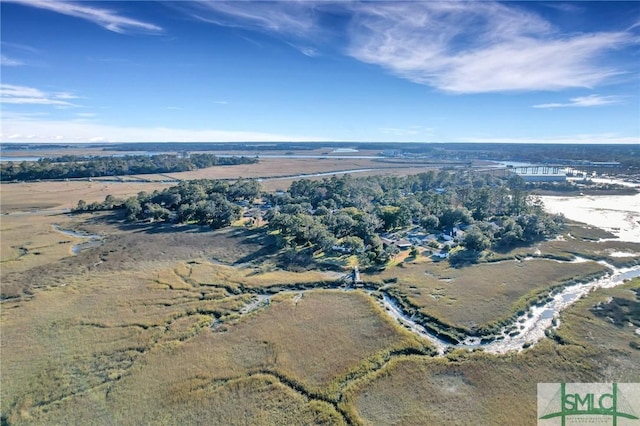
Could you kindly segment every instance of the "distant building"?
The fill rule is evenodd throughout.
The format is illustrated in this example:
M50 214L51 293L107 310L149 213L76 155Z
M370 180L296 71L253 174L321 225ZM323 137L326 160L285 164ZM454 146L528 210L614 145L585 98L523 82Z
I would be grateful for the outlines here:
M390 150L384 150L382 153L383 156L392 157L398 157L402 155L402 151L400 150L388 149Z
M538 166L530 166L528 167L522 167L510 169L511 172L516 174L522 178L526 182L563 182L567 180L566 171L565 169L556 167Z

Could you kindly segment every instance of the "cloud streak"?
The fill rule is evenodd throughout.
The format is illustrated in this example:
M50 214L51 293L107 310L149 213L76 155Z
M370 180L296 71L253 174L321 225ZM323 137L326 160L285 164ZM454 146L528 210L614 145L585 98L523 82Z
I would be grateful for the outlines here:
M1 55L0 56L0 65L5 66L21 66L25 63L21 61L16 59L10 58L3 54Z
M476 93L564 89L574 87L592 87L622 72L610 66L602 65L596 60L607 52L634 41L632 35L622 32L565 35L557 34L551 24L536 15L512 6L483 2L411 2L398 4L372 3L357 15L352 25L353 37L347 52L358 60L380 66L394 74L420 84L432 86L446 92L457 93Z
M101 26L110 31L122 34L133 32L159 33L164 30L156 25L120 15L116 11L84 5L58 0L3 0L8 3L14 3L47 10L69 16L71 16L89 21Z
M218 25L230 27L241 27L287 35L308 38L320 31L315 10L319 3L308 1L294 0L277 2L265 1L218 1L198 0L178 5L184 7L186 12L196 19Z
M604 60L607 53L638 43L638 37L627 30L604 32L561 34L548 20L520 5L489 2L349 2L339 3L315 1L257 2L199 2L196 10L188 10L192 17L219 25L238 27L265 32L285 38L287 43L308 55L317 54L319 45L329 40L342 42L341 52L359 61L378 66L399 77L453 94L559 90L569 88L592 88L628 71ZM340 16L327 25L331 18Z
M561 103L549 103L533 105L533 108L551 108L574 107L592 107L616 104L622 103L622 98L619 96L602 96L594 94L587 96L571 98L569 102Z
M68 99L74 99L78 97L66 92L54 93L52 94L44 92L36 88L6 84L0 84L0 103L5 104L19 104L42 105L51 105L61 107L72 107L78 106L68 101Z

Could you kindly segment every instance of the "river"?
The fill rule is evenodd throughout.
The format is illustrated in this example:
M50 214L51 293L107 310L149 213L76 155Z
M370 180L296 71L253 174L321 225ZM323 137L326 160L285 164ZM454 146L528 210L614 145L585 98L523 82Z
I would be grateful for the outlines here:
M382 289L378 302L389 316L403 325L410 331L430 341L434 346L441 357L449 350L458 348L467 349L481 349L489 353L500 354L517 351L532 346L545 336L546 330L556 327L560 324L558 318L562 311L588 293L598 288L612 288L628 280L640 276L640 266L629 268L616 268L612 265L606 264L610 271L607 275L589 282L566 286L560 291L551 295L550 300L542 305L531 307L512 323L504 327L496 334L496 339L483 343L479 337L469 336L459 344L453 344L442 339L414 320L412 316L407 313ZM248 302L240 311L241 316L269 306L271 299L275 294L258 294ZM314 290L284 290L276 294L297 294L296 299L300 300L305 292ZM222 325L221 321L214 317L210 328L215 330ZM342 287L346 291L361 291L356 289Z

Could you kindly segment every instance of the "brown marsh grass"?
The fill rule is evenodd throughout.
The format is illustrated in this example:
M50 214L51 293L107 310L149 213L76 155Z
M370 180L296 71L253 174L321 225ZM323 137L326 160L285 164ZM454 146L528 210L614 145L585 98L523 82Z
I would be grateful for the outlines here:
M16 211L73 207L81 197L89 202L103 200L107 193L122 197L153 188L154 183L59 182L1 185L2 205L1 229L2 293L16 297L3 301L0 313L0 376L0 413L7 424L341 424L347 421L382 424L521 424L535 418L535 384L539 381L640 381L638 351L629 344L638 340L631 327L618 327L590 313L590 306L609 297L632 297L627 287L595 292L563 314L562 325L552 337L521 353L502 356L455 351L443 359L432 358L429 344L399 326L364 292L323 291L280 293L269 305L244 316L239 312L252 298L252 294L234 294L233 287L255 288L324 281L328 277L314 270L295 274L252 262L269 254L256 231L239 228L213 232L195 227L168 227L152 225L125 225L111 214L56 215L51 211L19 215ZM453 269L420 256L416 261L398 256L396 265L379 274L362 277L374 281L397 277L397 288L427 312L458 325L482 324L513 311L525 296L555 283L602 269L595 262L562 264L546 260L510 261ZM72 256L69 248L78 241L53 230L56 222L64 229L77 229L104 235L104 245ZM571 242L554 241L540 244L541 253L570 253ZM581 242L578 250L596 252L595 243ZM223 325L211 330L214 319ZM622 247L605 245L604 251Z
M608 319L595 316L590 310L597 302L606 302L610 297L635 298L630 289L640 289L640 279L615 289L601 289L579 301L562 314L556 340L545 339L532 348L521 352L498 356L475 352L455 351L446 358L438 359L414 356L394 358L382 369L352 384L345 394L343 408L364 424L399 424L408 425L451 424L503 424L536 425L536 383L549 382L638 382L640 378L640 351L631 347L629 343L639 338L634 333L635 327L614 325Z
M494 263L485 263L459 268L451 268L447 262L436 263L432 262L404 263L399 266L388 268L379 274L363 279L384 280L398 278L395 286L400 293L405 295L411 304L420 308L422 312L438 318L446 323L463 328L472 328L485 326L513 313L523 307L521 302L544 290L563 282L604 271L605 267L595 262L575 263L560 263L550 260L537 259L524 261L513 260Z
M105 197L110 194L117 198L125 198L135 195L141 191L151 192L167 187L167 185L159 182L151 183L90 182L86 180L82 181L48 182L6 183L0 184L0 208L2 213L28 212L33 210L54 209L67 209L76 207L79 200L83 199L87 203L104 201Z

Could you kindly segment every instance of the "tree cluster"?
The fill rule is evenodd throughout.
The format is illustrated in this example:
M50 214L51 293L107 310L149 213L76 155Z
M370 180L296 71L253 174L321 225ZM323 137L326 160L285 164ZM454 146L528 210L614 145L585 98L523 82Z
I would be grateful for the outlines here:
M426 232L450 233L455 225L468 229L460 243L470 251L478 252L491 247L503 247L547 237L558 232L561 219L544 213L541 205L529 196L520 177L498 178L490 175L464 172L434 171L413 176L403 177L376 176L364 178L354 178L348 175L317 180L301 180L294 182L286 193L267 195L272 206L267 216L269 229L281 236L283 245L309 246L316 250L334 250L357 254L363 264L383 264L398 251L395 245L383 245L379 235L419 224Z
M521 178L517 176L505 178L465 171L455 172L443 170L404 177L390 176L376 176L357 178L347 175L316 180L300 180L293 182L287 192L261 193L259 184L252 180L240 180L231 184L221 181L202 180L186 182L151 194L143 192L124 201L109 198L103 203L105 208L124 208L129 220L147 220L202 224L215 228L227 226L240 217L241 204L248 204L261 196L268 230L281 248L304 248L314 252L356 254L363 266L384 264L399 251L395 244L382 244L385 234L420 226L428 233L455 235L455 229L465 229L464 236L456 236L456 242L463 246L466 253L478 253L488 248L500 248L533 241L554 235L561 227L561 218L544 213L541 203L529 196ZM100 209L101 205L78 204L78 210Z
M237 203L241 201L252 201L260 194L260 188L258 183L252 180L239 180L231 184L224 181L204 180L195 180L181 183L169 188L151 193L141 192L136 196L123 201L107 196L104 203L93 203L88 205L80 199L76 211L104 210L121 208L125 210L127 219L131 221L149 220L157 222L190 223L208 226L215 229L228 226L234 221L239 219L241 215L241 208Z

